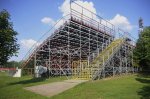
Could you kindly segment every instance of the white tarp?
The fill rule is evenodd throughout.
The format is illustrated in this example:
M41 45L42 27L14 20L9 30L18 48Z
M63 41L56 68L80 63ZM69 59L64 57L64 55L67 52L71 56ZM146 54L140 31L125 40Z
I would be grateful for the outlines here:
M16 68L18 69L14 70L9 70L9 72L8 72L10 76L15 77L21 77L21 69Z
M35 69L35 77L41 77L42 74L47 72L47 67L42 66L40 65L41 66L36 66Z

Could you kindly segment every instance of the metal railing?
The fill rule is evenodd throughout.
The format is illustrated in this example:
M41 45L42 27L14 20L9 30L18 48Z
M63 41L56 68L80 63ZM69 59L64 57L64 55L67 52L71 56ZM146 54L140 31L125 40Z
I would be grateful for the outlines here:
M35 54L38 49L39 48L49 39L53 38L59 30L59 28L60 28L70 20L67 19L70 19L70 14L69 14L63 17L58 21L56 22L54 26L49 29L51 30L49 30L45 33L43 34L41 38L39 38L39 40L31 47L27 53L22 59L22 61L24 61L22 65L24 67L26 61L30 60L30 57L31 59L33 54L34 56L34 52Z

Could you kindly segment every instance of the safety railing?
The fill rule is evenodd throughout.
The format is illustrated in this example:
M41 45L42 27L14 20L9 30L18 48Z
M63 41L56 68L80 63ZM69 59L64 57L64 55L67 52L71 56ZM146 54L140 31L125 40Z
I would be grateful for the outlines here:
M24 61L22 65L22 68L24 68L24 67L33 56L40 47L43 47L41 46L47 42L47 41L51 39L59 32L60 28L64 27L62 26L66 24L67 24L70 18L70 14L67 15L63 17L58 21L57 21L53 27L51 27L51 29L47 31L47 32L43 34L41 38L34 44L23 58L22 61Z

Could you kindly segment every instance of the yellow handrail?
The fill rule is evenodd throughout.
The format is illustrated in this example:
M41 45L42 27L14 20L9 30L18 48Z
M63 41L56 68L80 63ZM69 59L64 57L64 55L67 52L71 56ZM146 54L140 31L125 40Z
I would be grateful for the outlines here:
M115 50L117 50L117 48L121 47L119 46L123 44L124 39L116 39L118 40L114 40L111 44L107 45L109 46L105 48L95 59L91 62L89 67L87 66L84 67L86 68L82 68L80 72L79 70L78 73L77 72L77 70L75 74L76 74L78 74L74 76L74 78L79 79L91 79L92 77L93 75L94 77L94 72L99 70L100 66L102 67L103 64L108 60ZM81 62L79 61L78 61L79 63ZM86 61L87 63L87 60Z

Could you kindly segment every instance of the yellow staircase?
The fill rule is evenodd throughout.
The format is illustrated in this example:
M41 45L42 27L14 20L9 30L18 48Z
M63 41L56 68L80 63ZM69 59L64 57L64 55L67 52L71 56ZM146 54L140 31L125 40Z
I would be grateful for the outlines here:
M99 76L95 74L99 71L100 71L100 68L102 68L103 64L104 66L107 61L108 60L112 57L110 56L114 56L112 55L117 52L120 48L123 43L124 43L125 39L117 39L115 40L104 49L95 59L91 62L89 66L87 65L82 71L82 68L79 72L77 69L76 72L78 71L78 73L75 73L77 74L73 76L73 78L78 79L85 79L89 80L91 79L95 79L96 76Z
M72 78L75 79L77 78L79 74L85 77L87 75L83 75L87 73L83 72L84 73L80 74L81 71L85 69L85 68L88 64L87 60L79 60L77 61L73 61L72 64ZM81 64L80 65L80 63L81 63Z

